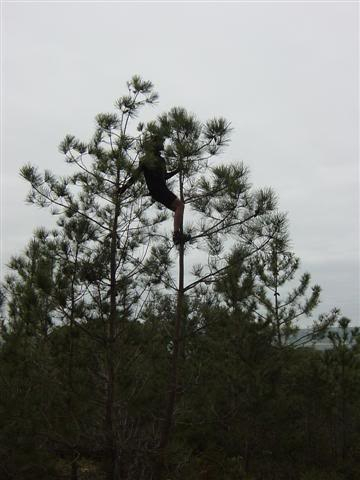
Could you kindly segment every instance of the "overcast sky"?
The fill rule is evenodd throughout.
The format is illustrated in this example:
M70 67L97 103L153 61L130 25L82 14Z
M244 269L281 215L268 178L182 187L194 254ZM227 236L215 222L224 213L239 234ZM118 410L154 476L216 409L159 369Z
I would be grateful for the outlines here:
M278 193L280 209L288 212L293 249L301 260L301 272L309 271L313 282L322 286L322 303L317 313L326 312L336 306L359 326L359 263L358 38L358 2L178 2L14 2L2 2L2 75L1 170L2 176L1 211L1 260L2 274L11 255L21 253L36 226L52 226L55 218L24 202L28 186L19 176L19 168L27 162L63 174L69 170L57 148L65 134L71 133L87 142L94 132L94 118L97 113L112 111L115 100L125 92L125 83L136 73L153 82L160 95L159 105L146 113L146 121L174 106L183 106L203 120L216 116L225 116L233 125L232 142L223 157L224 162L242 161L249 166L254 187L270 186Z

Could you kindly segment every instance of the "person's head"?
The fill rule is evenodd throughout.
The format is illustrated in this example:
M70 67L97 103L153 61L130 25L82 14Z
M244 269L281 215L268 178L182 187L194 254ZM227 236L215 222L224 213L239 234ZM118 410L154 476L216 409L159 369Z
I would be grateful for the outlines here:
M164 139L161 134L157 133L151 135L151 146L154 152L154 153L159 154L164 148Z

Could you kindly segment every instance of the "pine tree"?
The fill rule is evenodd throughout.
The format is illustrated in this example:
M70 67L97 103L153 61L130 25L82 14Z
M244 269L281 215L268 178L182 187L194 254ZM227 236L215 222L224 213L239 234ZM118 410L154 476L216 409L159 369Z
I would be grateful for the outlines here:
M226 255L225 242L241 232L243 236L251 235L253 240L251 246L241 240L236 249L237 255L245 259L263 248L269 242L277 227L276 217L268 214L276 209L275 196L270 189L251 191L247 168L241 163L209 166L209 162L217 155L228 142L231 129L229 123L223 118L214 119L202 123L193 115L182 108L174 108L146 127L149 132L163 135L166 140L165 156L170 169L178 169L179 173L176 191L180 200L186 205L185 218L193 220L181 226L181 232L192 235L189 243L180 243L178 251L178 281L176 282L172 269L171 243L167 235L163 235L158 244L154 247L146 266L152 280L159 283L166 289L170 289L176 292L176 311L174 321L174 331L171 343L171 364L167 399L161 429L156 477L161 478L166 460L166 452L173 427L175 404L180 391L179 371L182 358L186 358L186 350L185 339L189 332L185 313L188 295L192 290L211 285L218 277L229 268L229 253ZM206 251L207 260L194 266L190 275L186 275L185 264L186 253L190 253L192 248L200 248Z
M118 113L99 114L96 118L97 129L90 143L81 142L72 135L67 135L60 145L60 150L65 156L65 160L76 169L74 174L60 179L47 170L42 176L35 167L28 165L22 168L21 174L31 185L28 202L51 209L53 214L59 216L58 226L66 231L67 241L63 244L67 274L62 277L70 285L63 300L62 311L72 332L75 324L80 325L85 322L94 331L93 325L98 325L97 334L99 354L98 363L103 372L105 395L104 430L105 434L105 455L108 459L106 467L108 480L122 476L122 462L120 455L117 424L121 422L120 415L121 392L117 390L116 378L118 369L117 350L125 326L130 317L136 318L137 307L146 288L142 288L136 280L151 237L158 223L164 219L164 215L144 217L150 200L144 196L144 187L139 177L138 158L141 151L142 126L134 129L131 122L143 106L154 104L158 98L151 83L136 76L128 83L128 94L120 98L115 105ZM70 360L73 353L70 341ZM71 368L69 374L71 380Z
M250 270L256 274L254 295L255 301L254 307L258 320L272 326L275 343L279 348L288 345L302 345L324 335L331 324L336 320L336 310L327 315L322 315L313 322L313 327L310 333L293 341L293 336L298 330L298 322L301 317L310 318L315 308L319 305L321 289L319 285L310 286L311 276L307 272L301 275L298 286L291 288L291 283L294 279L299 269L300 261L290 249L287 220L285 216L277 233L269 243L267 250L259 253L253 257ZM309 286L312 292L307 294Z
M360 389L360 364L359 359L360 337L360 329L357 327L350 328L351 320L343 316L338 323L338 328L329 331L328 336L332 344L332 348L324 353L324 364L326 365L330 394L333 401L334 412L335 435L336 453L345 471L347 463L351 467L358 453L353 446L357 444L358 440L359 417L358 413ZM350 476L350 471L346 473Z
M21 475L25 478L46 478L54 473L51 455L44 446L47 438L39 435L45 433L49 412L55 417L59 412L53 410L54 399L62 394L56 382L57 372L52 368L51 355L51 332L53 328L53 320L52 312L54 304L50 291L54 276L54 262L50 252L44 246L37 233L30 242L23 255L12 258L10 265L13 273L8 275L3 285L8 307L3 324L2 334L3 344L1 350L2 361L1 382L1 410L2 422L5 426L4 435L8 439L2 438L1 443L7 449L2 462L5 478L12 478ZM33 443L35 437L38 443Z

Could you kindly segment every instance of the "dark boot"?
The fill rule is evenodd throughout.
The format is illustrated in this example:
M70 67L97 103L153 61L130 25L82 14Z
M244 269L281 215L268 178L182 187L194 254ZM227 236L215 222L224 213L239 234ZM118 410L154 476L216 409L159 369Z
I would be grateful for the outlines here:
M181 243L183 244L191 239L191 235L187 234L181 234L181 232L179 231L177 231L173 233L173 240L175 245L179 245Z

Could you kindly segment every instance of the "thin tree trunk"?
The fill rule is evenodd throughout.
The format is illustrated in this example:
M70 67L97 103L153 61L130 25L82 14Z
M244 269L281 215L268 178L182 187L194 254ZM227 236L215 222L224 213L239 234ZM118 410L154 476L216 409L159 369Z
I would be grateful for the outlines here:
M275 299L275 312L276 322L277 336L278 346L280 347L282 346L281 329L280 321L279 316L279 308L278 299L279 295L278 290L278 268L277 263L278 257L277 253L275 253L276 257L276 261L275 278L275 291L274 295Z
M115 209L111 235L110 268L110 310L108 330L107 361L107 392L106 405L105 424L108 456L108 462L106 476L106 480L118 480L116 477L116 447L114 425L114 411L115 389L115 368L114 347L116 331L115 332L116 314L116 274L117 266L116 262L118 218L120 213L118 194L118 189L120 174L118 169L117 178L117 189L115 197Z
M78 480L78 465L76 460L74 460L71 465L71 480Z
M341 455L342 463L346 462L345 461L346 455L346 427L345 414L346 408L345 404L346 400L345 395L345 365L344 350L344 346L342 346L341 359L342 364L341 365L341 438L342 436L341 443Z
M171 368L165 417L163 423L159 447L159 453L155 470L156 480L161 480L165 464L166 450L168 446L172 430L174 413L176 402L179 381L178 376L179 358L179 354L181 350L181 334L183 322L184 287L184 244L180 241L179 248L179 285L177 295L177 303L173 343L173 349L171 363ZM182 176L180 173L180 197L183 202L183 194L183 185ZM183 222L181 222L180 229L181 236L183 233Z
M70 323L69 354L68 377L68 392L67 405L69 413L72 414L73 412L74 380L73 379L74 357L74 327L75 305L75 282L77 274L78 259L79 251L79 243L77 243L75 256L74 269L71 286L71 302ZM78 480L78 471L77 452L73 451L74 458L72 462L71 467L70 480Z

